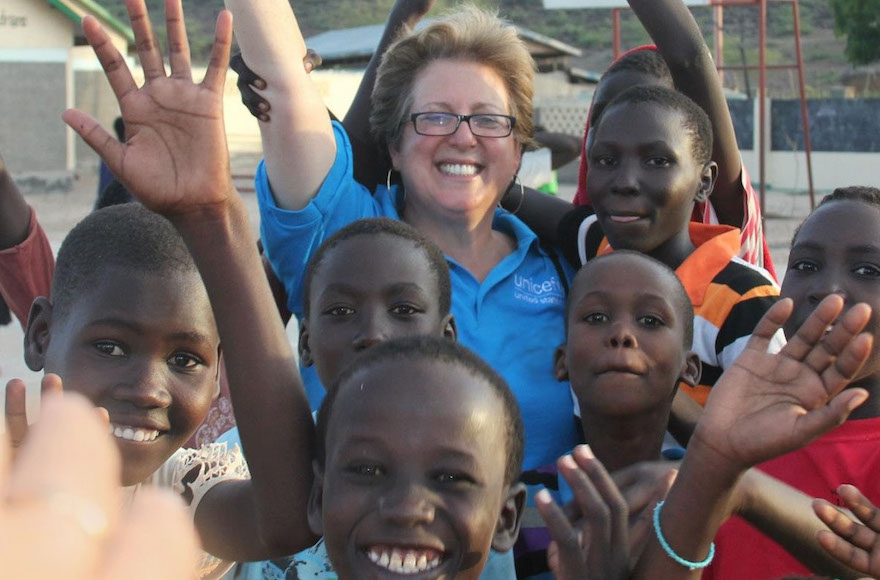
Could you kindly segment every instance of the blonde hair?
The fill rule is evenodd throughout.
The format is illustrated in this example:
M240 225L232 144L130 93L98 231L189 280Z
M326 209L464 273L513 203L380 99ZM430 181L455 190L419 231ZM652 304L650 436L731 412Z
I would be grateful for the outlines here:
M481 64L492 68L504 82L509 98L510 114L517 118L513 136L522 146L531 146L534 128L533 103L535 64L524 42L520 40L514 27L501 20L497 14L466 3L452 13L417 32L406 30L387 50L378 71L372 97L371 129L375 140L387 147L397 142L407 122L412 104L412 92L415 79L426 66L438 60L456 60Z

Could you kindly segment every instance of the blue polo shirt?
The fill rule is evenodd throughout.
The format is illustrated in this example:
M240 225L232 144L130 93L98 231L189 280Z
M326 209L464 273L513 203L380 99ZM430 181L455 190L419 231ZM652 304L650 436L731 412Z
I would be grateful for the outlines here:
M507 380L520 405L526 433L526 450L523 469L528 470L552 463L579 441L568 382L558 382L553 375L554 350L565 341L564 320L566 293L557 266L528 227L514 216L499 209L495 213L493 228L516 239L516 249L498 263L481 283L463 267L447 256L452 282L452 312L456 320L459 341L480 355ZM380 186L374 194L353 179L351 145L342 125L333 123L338 155L317 195L302 210L290 211L278 208L272 195L264 162L259 163L256 178L256 189L261 215L261 235L266 255L287 293L289 310L300 318L302 314L303 280L308 260L327 237L356 219L381 216L400 219L396 203L397 189ZM317 407L324 393L312 369L302 369L312 404ZM561 260L564 275L570 278L573 273L565 260Z

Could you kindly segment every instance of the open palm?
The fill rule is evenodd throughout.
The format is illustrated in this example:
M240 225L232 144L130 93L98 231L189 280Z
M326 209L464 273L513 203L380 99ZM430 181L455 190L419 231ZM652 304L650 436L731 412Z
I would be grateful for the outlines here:
M120 143L87 114L77 110L65 111L63 118L105 161L111 170L138 199L153 210L169 216L203 210L225 203L232 188L223 120L222 99L232 34L231 14L223 11L218 18L215 42L206 76L200 84L192 81L190 57L180 0L166 0L166 19L169 53L170 75L166 73L161 52L155 40L143 0L126 0L145 77L144 86L138 87L123 57L112 44L96 19L88 17L83 20L83 30L98 59L117 98L126 129L126 143Z
M858 371L870 353L873 337L859 334L870 317L870 308L863 304L851 307L829 331L825 332L843 309L843 299L833 294L823 301L779 354L767 354L768 341L789 316L792 306L789 300L781 301L768 311L759 323L745 351L723 375L713 389L694 435L695 440L712 449L733 465L745 468L800 447L845 420L851 410L866 399L867 393L859 388L841 392Z

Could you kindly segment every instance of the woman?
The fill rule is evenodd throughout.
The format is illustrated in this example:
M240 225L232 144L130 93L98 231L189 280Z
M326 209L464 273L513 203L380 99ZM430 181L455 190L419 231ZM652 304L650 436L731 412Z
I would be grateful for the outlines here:
M526 430L525 471L550 464L578 440L568 385L554 380L553 351L564 339L563 317L567 274L557 259L540 246L535 235L515 217L496 206L516 175L522 154L533 132L533 60L514 30L489 13L470 7L400 39L388 49L378 73L373 96L372 131L390 153L396 185L379 186L374 193L353 180L350 142L341 125L330 120L320 94L301 64L306 47L287 0L226 0L236 19L237 38L247 65L267 83L263 95L272 105L271 122L260 122L265 157L256 177L265 252L285 287L291 312L302 313L302 279L309 257L325 238L354 219L380 215L401 219L421 230L440 246L449 260L453 283L453 309L460 341L480 354L508 380L522 408ZM382 328L372 328L368 343L382 339ZM343 309L329 308L326 315L354 315ZM369 264L352 264L353 275Z

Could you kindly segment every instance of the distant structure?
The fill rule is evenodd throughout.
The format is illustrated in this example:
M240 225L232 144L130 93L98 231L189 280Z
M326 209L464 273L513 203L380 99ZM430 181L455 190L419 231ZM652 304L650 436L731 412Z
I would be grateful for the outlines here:
M117 112L108 84L79 82L100 75L100 68L82 33L80 24L84 15L92 15L101 20L114 45L125 55L134 41L132 29L113 17L94 0L0 0L0 76L3 80L3 89L0 93L0 150L17 175L33 175L47 183L54 180L60 182L76 167L79 155L88 150L86 146L77 143L72 132L67 129L60 117L63 110L75 106L85 109L109 126Z

